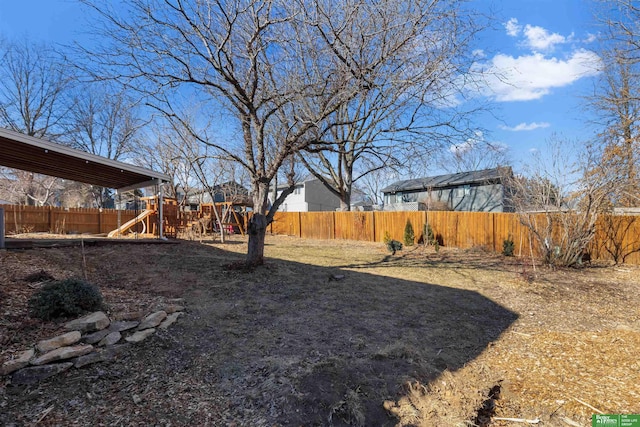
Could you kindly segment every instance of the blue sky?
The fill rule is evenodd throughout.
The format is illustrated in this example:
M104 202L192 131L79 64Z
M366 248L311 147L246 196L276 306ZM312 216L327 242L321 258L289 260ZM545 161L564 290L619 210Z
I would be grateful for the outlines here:
M490 88L479 95L492 100L496 108L493 115L487 114L480 118L479 125L487 130L486 140L509 147L510 156L515 167L528 159L532 151L544 149L545 142L554 132L573 139L583 140L592 136L595 130L590 127L580 96L585 95L593 85L597 56L594 52L597 36L590 2L578 0L474 0L469 4L496 18L494 30L483 32L477 41L477 68L493 71L502 77L490 80ZM85 23L82 7L74 0L23 0L19 1L1 0L0 5L0 35L10 38L28 36L31 40L68 44L81 37Z
M584 140L593 137L594 129L588 122L589 113L585 110L582 98L593 88L599 58L594 52L598 42L597 31L590 2L575 0L507 0L498 2L480 1L474 2L487 6L491 4L498 22L494 31L486 34L486 57L480 61L486 69L496 69L504 81L493 79L492 90L486 94L496 102L498 120L486 119L485 126L491 133L488 138L509 146L514 163L526 160L532 151L544 149L546 140L555 133L571 139ZM479 45L483 46L484 40L479 40Z

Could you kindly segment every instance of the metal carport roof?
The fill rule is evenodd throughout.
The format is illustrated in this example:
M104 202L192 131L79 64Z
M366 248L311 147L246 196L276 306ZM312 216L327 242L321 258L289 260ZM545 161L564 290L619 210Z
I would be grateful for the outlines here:
M122 191L149 186L163 182L169 182L171 177L162 173L88 153L44 140L5 129L0 128L0 165L13 168L114 189Z

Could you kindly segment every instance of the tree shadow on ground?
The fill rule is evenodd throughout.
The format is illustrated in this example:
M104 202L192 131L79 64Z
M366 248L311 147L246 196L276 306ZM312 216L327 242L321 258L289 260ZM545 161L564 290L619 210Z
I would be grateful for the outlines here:
M385 399L395 399L408 381L430 382L444 370L455 371L476 357L517 319L515 314L475 292L350 271L344 273L345 279L334 280L336 269L271 259L268 266L230 285L196 289L189 296L191 311L210 325L205 346L201 340L196 345L199 352L210 355L206 360L193 363L204 368L202 375L217 378L228 389L245 391L235 393L238 415L254 405L258 411L272 408L276 423L286 425L315 425L336 424L392 425L396 422L388 416L382 405Z
M140 414L153 413L156 423L169 422L173 425L227 425L235 421L238 425L393 425L398 421L383 409L383 401L398 399L407 382L416 381L425 384L436 379L444 370L455 371L474 359L518 318L516 314L475 292L369 274L279 260L269 260L267 265L252 272L228 271L221 267L239 256L209 246L191 245L187 258L174 246L166 247L172 256L149 268L179 269L199 274L197 283L183 284L188 311L173 328L132 349L127 357L116 362L72 371L38 387L38 396L32 390L25 402L29 405L47 406L47 396L55 396L68 414L81 420L91 420L91 412L85 410L100 398L111 407L126 408L131 406L132 393L142 396L136 403L137 411L107 413L100 421L107 423L148 421ZM169 398L172 389L180 394ZM336 281L336 272L345 277Z

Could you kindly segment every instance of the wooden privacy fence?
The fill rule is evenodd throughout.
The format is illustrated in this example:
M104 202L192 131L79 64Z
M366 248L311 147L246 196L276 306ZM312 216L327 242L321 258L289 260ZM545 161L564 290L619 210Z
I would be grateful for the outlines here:
M118 228L118 210L112 209L78 208L65 208L46 206L3 205L5 220L5 233L9 234L29 232L50 232L58 234L77 233L104 234ZM120 223L122 224L136 217L136 211L123 209L120 213Z
M510 237L515 243L515 256L542 256L538 246L529 229L521 223L519 215L511 213L462 212L448 211L421 211L417 212L277 212L269 229L272 234L288 235L314 239L338 239L382 242L386 232L393 239L403 242L405 226L408 219L412 224L417 242L423 239L424 224L429 223L437 240L443 246L462 248L480 247L496 252L502 252L504 241ZM619 261L631 264L640 264L640 216L606 216L602 215L598 221L596 235L589 249L593 260L614 260L613 253L617 251ZM544 219L544 214L539 214L540 219Z

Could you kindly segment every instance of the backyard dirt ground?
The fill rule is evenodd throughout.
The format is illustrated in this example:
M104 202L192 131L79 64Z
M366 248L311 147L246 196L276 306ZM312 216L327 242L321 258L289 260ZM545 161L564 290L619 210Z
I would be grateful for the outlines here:
M592 413L640 413L640 267L595 265L581 269L552 270L478 249L462 250L414 246L391 256L380 243L313 241L277 236L267 237L266 265L249 272L240 267L247 240L234 236L229 243L180 241L174 244L85 246L86 275L101 289L111 316L133 311L150 312L171 298L185 298L186 313L177 324L134 346L115 361L68 371L34 386L11 385L10 377L0 378L0 425L313 426L317 425L404 426L494 426L523 425L522 420L538 421L539 426L590 426ZM27 300L39 285L25 280L28 275L43 270L58 279L83 275L83 255L80 246L0 252L0 363L42 339L59 334L63 322L44 322L28 317Z

